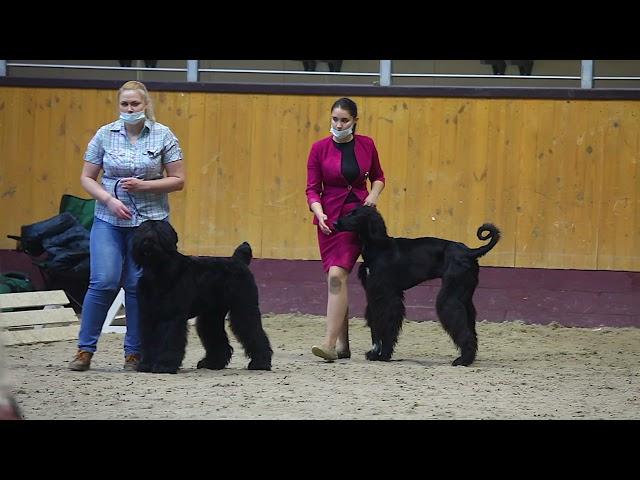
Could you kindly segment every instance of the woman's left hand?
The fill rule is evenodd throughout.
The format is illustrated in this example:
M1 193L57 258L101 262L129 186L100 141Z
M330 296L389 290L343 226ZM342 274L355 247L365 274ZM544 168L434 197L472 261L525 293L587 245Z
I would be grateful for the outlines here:
M138 191L142 189L143 180L133 177L125 178L121 180L120 184L125 191Z
M363 205L367 206L371 206L375 207L377 202L378 197L375 193L370 193L365 199L363 203Z

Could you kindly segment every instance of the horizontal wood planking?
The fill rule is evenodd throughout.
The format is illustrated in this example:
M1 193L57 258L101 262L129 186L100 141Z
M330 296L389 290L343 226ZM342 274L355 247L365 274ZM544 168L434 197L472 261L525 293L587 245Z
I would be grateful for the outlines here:
M45 291L25 292L0 294L0 309L13 308L36 307L41 307L49 305L67 305L70 303L64 291L62 290L52 290L50 291Z
M482 222L493 222L503 231L503 240L482 261L483 265L575 269L640 270L640 213L639 164L640 106L636 100L389 97L353 96L360 108L358 132L375 138L388 182L379 204L393 236L440 236L479 246L475 231ZM171 194L172 220L180 236L180 247L185 253L229 256L240 241L249 240L257 258L319 259L317 241L305 197L306 159L311 143L327 135L333 95L193 92L153 92L158 120L177 133L186 158L187 182L184 191ZM62 193L86 196L77 181L87 143L99 126L115 118L115 90L27 87L0 87L0 144L7 155L3 160L0 191L6 213L0 220L0 231L18 235L21 226L56 215ZM13 248L16 242L2 237L0 247Z
M56 308L50 309L24 311L4 312L0 313L0 328L10 329L22 327L60 324L79 323L78 318L72 308Z
M44 343L58 341L74 340L78 338L79 325L71 325L52 328L46 328L25 330L3 331L0 332L0 337L6 346L21 345L37 343Z

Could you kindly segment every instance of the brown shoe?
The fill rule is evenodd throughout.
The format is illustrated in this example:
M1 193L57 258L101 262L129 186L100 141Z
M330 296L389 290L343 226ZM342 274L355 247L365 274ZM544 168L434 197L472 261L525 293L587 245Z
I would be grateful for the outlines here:
M93 353L85 351L79 350L76 355L69 365L69 369L76 371L87 371L90 367L91 361Z
M139 354L133 354L125 356L124 370L131 371L137 371L137 367L141 357L140 356Z

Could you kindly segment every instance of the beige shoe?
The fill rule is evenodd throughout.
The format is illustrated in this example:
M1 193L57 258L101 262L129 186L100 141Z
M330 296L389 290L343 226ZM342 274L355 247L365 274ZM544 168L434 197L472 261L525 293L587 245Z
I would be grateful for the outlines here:
M331 348L323 346L316 346L314 345L311 350L313 354L326 360L330 362L335 361L338 357L335 348Z
M69 369L76 371L85 371L89 369L93 353L85 351L79 350L76 355L69 365Z

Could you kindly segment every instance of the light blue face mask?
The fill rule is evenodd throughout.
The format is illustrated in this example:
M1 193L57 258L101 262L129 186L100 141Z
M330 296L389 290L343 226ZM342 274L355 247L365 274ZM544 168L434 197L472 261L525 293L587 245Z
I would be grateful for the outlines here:
M143 120L146 118L144 110L139 112L130 113L122 112L120 115L120 119L124 121L126 123L133 124Z
M349 136L352 132L353 128L353 126L345 130L341 130L341 131L338 130L333 127L331 127L330 131L333 136L340 140L345 138Z

